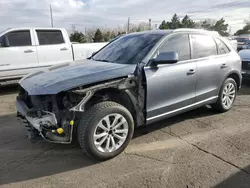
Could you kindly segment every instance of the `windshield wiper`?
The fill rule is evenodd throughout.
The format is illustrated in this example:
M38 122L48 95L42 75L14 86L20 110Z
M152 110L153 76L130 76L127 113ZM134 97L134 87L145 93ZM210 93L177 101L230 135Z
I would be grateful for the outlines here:
M105 60L94 59L92 59L96 61L107 62L111 62L107 60Z

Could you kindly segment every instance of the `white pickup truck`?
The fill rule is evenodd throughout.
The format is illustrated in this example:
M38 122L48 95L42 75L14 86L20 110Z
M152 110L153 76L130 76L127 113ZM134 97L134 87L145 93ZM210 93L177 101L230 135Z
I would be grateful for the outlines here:
M68 35L66 29L56 28L17 28L13 29L10 29L0 32L0 86L11 81L14 81L19 79L25 75L31 72L36 71L42 68L51 66L62 63L81 59L85 59L90 56L91 56L93 52L97 51L108 43L87 43L81 44L71 43Z

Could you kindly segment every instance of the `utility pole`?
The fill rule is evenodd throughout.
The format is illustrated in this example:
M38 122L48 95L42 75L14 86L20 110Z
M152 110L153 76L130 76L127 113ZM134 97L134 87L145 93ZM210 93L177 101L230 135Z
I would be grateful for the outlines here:
M231 35L231 24L229 27L229 35Z
M155 24L155 30L158 30L158 26L159 25Z
M76 25L74 24L72 24L72 32L75 32L76 30Z
M84 28L84 32L87 42L87 43L91 41L89 38L89 36L87 36L87 27Z
M51 24L52 29L54 27L53 20L52 6L50 4L50 10Z
M149 19L149 30L151 30L151 19Z
M130 17L128 17L127 30L127 35L130 31Z

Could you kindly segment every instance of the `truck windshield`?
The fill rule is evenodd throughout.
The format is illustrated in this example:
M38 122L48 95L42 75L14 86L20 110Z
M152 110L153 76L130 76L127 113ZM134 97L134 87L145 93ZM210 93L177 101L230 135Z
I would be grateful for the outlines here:
M6 30L1 30L0 33L0 38L4 32L8 30L9 29L4 29Z
M104 48L92 57L93 60L100 61L115 63L124 64L136 64L142 61L143 59L148 53L155 45L164 35L165 34L147 34L143 33L141 34L137 34L127 35L123 36L116 40L111 43Z

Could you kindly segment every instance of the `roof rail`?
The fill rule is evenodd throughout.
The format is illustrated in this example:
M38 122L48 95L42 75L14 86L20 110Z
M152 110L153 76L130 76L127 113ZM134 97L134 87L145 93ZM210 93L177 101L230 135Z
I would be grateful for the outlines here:
M182 31L194 31L198 32L196 31L200 32L204 32L211 33L215 35L219 35L220 34L216 31L211 31L203 29L199 29L185 28L178 28L180 29L175 29L174 32L177 31L175 32Z

